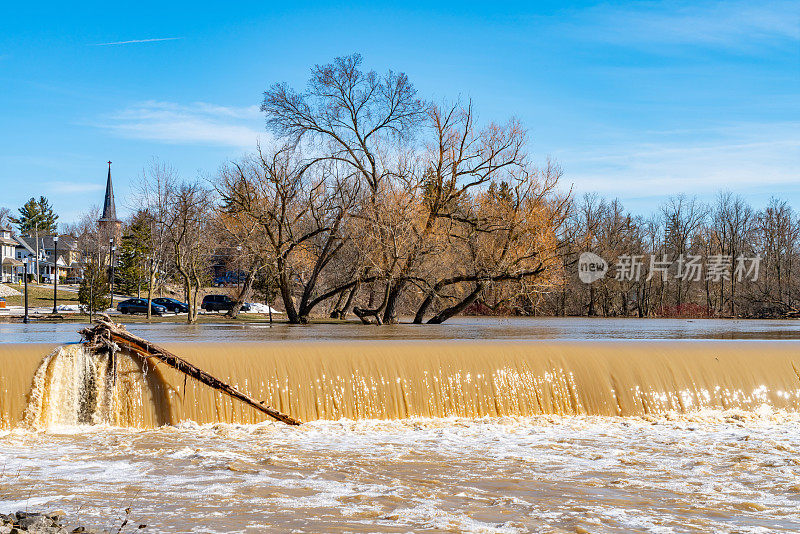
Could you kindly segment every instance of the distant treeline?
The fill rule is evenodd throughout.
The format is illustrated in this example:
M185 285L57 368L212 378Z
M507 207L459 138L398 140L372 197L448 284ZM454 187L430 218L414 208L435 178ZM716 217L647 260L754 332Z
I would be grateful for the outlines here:
M532 303L528 313L565 315L664 317L679 316L712 317L784 317L797 315L800 292L800 221L787 202L774 198L761 210L754 209L742 197L723 191L711 205L682 195L672 197L660 207L659 212L649 217L633 216L625 211L618 200L607 200L594 195L587 195L570 204L569 215L559 235L564 245L562 257L566 277L559 289L542 295ZM582 251L594 252L609 262L609 270L604 278L587 285L579 279L577 261Z

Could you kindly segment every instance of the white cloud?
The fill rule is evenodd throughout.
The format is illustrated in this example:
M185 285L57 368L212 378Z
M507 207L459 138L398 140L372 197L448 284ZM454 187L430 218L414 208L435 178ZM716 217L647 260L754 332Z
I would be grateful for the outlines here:
M146 101L123 110L108 117L101 126L110 130L119 136L175 144L195 144L237 147L250 150L254 149L258 140L265 137L263 122L258 106L240 107L221 106L202 102L185 105L167 102Z
M573 31L590 39L637 46L660 45L701 45L747 49L767 42L796 41L800 38L800 4L794 1L779 0L767 2L741 1L722 1L706 3L683 2L623 4L624 7L603 4L579 13L568 25L576 26Z
M642 140L623 140L585 150L571 149L556 154L565 167L566 183L573 183L576 192L598 192L605 195L623 198L666 196L678 193L697 194L712 194L721 190L740 192L762 191L771 188L777 193L784 187L797 185L800 166L800 124L792 122L768 124L741 124L711 130L651 133Z

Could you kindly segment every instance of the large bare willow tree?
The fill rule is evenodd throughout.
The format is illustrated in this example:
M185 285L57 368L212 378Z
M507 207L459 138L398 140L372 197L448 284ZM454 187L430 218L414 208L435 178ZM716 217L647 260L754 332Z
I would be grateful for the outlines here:
M283 299L291 322L305 322L314 307L330 299L331 317L344 317L350 308L365 322L394 323L402 311L415 313L417 323L433 312L428 322L439 323L464 310L490 288L499 299L499 284L523 286L531 279L553 276L552 249L555 245L553 229L560 224L564 205L554 192L561 171L551 165L543 175L528 161L526 132L517 121L481 124L477 121L472 104L433 105L420 99L405 74L390 71L385 74L362 70L362 58L357 53L314 68L305 91L296 91L283 84L274 84L264 95L262 106L270 130L286 143L269 163L261 154L260 172L244 164L235 164L227 170L223 196L268 224L263 228L273 239ZM330 173L332 168L349 179L332 184L335 202L326 201L319 205L336 205L335 217L306 217L315 203L308 194L311 177ZM250 186L246 176L274 176L268 188ZM310 274L303 278L297 265L301 251L307 253ZM304 220L314 220L304 233L296 229ZM255 204L270 208L259 215ZM289 221L286 214L296 212L298 219Z

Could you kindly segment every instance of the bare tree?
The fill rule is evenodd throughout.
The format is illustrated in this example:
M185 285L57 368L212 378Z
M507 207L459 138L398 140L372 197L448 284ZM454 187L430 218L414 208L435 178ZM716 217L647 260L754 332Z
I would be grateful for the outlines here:
M10 209L6 207L0 207L0 227L5 227L11 224L12 213Z
M358 196L358 182L353 179L353 172L342 171L340 164L332 163L313 167L306 166L293 146L283 146L270 151L260 149L257 156L229 164L221 173L218 189L228 212L235 215L245 225L257 225L269 249L268 255L275 264L280 292L289 321L293 323L306 323L313 308L339 293L319 290L322 274L344 244L343 224ZM293 291L297 287L300 292L299 302L295 302Z
M753 230L754 216L752 208L739 196L735 196L729 192L722 192L718 196L716 205L713 214L713 227L715 239L716 253L729 258L735 263L736 258L752 251L748 245L751 240L751 234ZM736 294L737 284L735 279L731 279L727 286L729 295L725 295L726 279L722 278L719 282L719 300L720 312L723 312L727 301L728 313L732 316L736 316Z
M208 277L210 269L209 261L214 247L214 237L210 229L212 201L210 192L197 183L182 183L175 188L169 199L169 213L167 231L167 241L177 273L181 279L188 308L187 322L193 324L197 321L198 294Z
M757 316L800 315L798 300L800 296L800 283L797 266L800 259L800 221L787 202L773 197L764 210L757 214L754 239L756 253L763 257L764 267L757 284L753 284L753 289L747 297L750 307Z
M677 195L669 198L662 208L662 212L666 226L664 238L664 251L667 255L667 260L673 260L677 257L684 257L688 254L699 231L709 213L708 207L699 202L696 198L688 198L684 195ZM675 304L680 307L684 299L685 283L682 277L676 276L672 278L675 283Z
M345 163L365 181L375 196L383 180L392 173L389 149L391 142L406 139L411 135L424 117L424 103L416 97L416 91L405 74L390 71L384 75L371 71L361 71L362 57L358 54L335 58L331 64L314 66L305 92L299 93L284 84L275 84L265 93L261 109L266 114L268 126L278 135L290 138L296 143L306 138L310 141L321 141L326 148L310 162L333 160Z
M174 194L178 186L178 177L177 172L171 165L153 159L143 171L139 181L135 204L142 212L149 227L148 255L146 259L148 279L147 284L147 298L148 302L147 319L151 318L151 303L159 274L165 277L167 270L169 226L174 216L172 212Z

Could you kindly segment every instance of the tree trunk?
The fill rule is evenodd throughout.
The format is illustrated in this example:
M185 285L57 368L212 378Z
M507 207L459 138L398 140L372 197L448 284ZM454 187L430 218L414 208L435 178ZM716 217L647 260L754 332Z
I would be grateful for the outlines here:
M396 308L399 296L403 289L406 283L405 280L401 279L396 281L388 295L385 301L385 307L383 313L383 324L389 324L396 323L397 321Z
M192 302L190 308L190 317L189 324L196 324L198 316L197 307L199 288L199 283L192 288Z
M483 283L477 283L475 289L465 298L460 302L439 312L437 315L428 320L427 324L440 324L452 317L460 313L476 300L478 296L483 289Z
M236 318L240 312L241 308L243 305L244 301L249 295L251 291L258 269L253 266L249 270L244 283L238 295L236 300L230 310L225 314L231 318Z
M289 324L301 324L301 320L297 313L291 293L290 282L283 266L283 262L279 261L278 266L279 273L278 280L280 291Z
M152 303L152 294L155 281L156 270L155 265L155 261L152 261L150 266L149 273L147 293L148 297L147 316L148 321L151 319L152 315L151 307Z
M433 290L428 293L423 301L418 308L413 321L414 324L422 324L424 317L431 305L435 299L437 291Z
M337 319L340 318L341 310L343 302L345 298L345 291L342 291L339 295L336 302L331 311L329 317L333 319Z
M354 299L360 288L360 281L354 285L349 294L343 308L340 310L339 317L341 320L345 320L348 313L353 303Z
M181 267L177 267L183 279L184 293L184 298L188 305L187 324L194 324L194 319L193 317L196 313L195 304L192 300L191 296L191 287L189 275Z
M374 324L381 325L383 324L382 315L385 310L389 296L392 290L392 281L390 278L386 283L384 294L384 297L380 306L375 309L362 309L355 306L353 310L355 315L359 317L364 324L370 324L373 322L368 318L372 317L374 320Z

